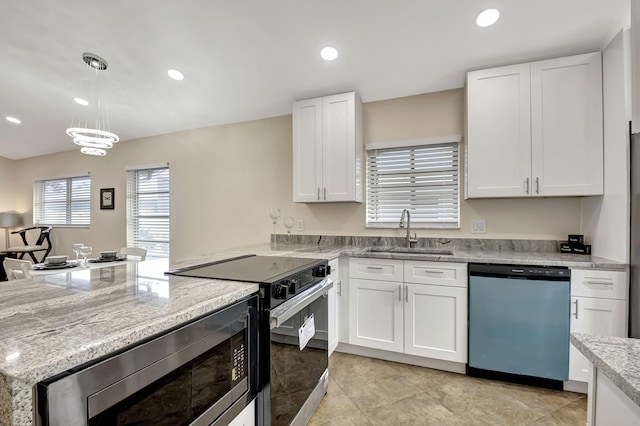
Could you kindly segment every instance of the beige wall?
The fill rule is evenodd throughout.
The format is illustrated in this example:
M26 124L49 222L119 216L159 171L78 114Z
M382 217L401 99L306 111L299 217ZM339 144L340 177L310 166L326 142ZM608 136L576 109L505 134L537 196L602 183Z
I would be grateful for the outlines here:
M70 253L71 244L77 242L94 245L94 251L114 249L125 245L125 166L170 162L171 179L171 252L176 258L266 241L273 229L268 212L271 207L280 207L284 215L304 219L306 234L359 235L403 235L399 229L385 230L364 228L365 205L357 203L311 204L296 204L292 202L292 144L291 115L187 131L119 143L104 158L85 157L76 150L58 154L15 161L19 176L13 189L17 208L30 223L33 179L92 172L92 223L90 229L56 229L53 234L56 253ZM580 230L581 198L560 198L556 199L518 199L461 201L461 229L445 231L418 230L418 236L559 239ZM463 89L447 91L364 104L364 143L463 134ZM99 188L115 187L115 210L99 210ZM487 235L470 234L470 220L483 217L487 223ZM285 231L280 218L275 231L281 233Z

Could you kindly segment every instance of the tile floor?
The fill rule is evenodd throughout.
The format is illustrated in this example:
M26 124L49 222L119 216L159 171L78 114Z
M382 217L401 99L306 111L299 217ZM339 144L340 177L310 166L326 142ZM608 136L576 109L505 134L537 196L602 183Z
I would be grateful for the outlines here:
M329 390L310 422L309 426L328 425L474 425L510 426L523 425L586 425L586 396L578 393L555 391L469 377L463 375L335 352L330 358L329 369L330 373Z

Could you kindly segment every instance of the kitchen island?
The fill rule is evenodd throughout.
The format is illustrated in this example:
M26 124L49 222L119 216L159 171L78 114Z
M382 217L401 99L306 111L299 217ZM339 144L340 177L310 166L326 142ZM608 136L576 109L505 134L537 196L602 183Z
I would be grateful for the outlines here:
M0 335L0 425L32 425L33 388L36 383L69 369L109 354L217 310L257 292L258 284L206 279L197 279L163 275L169 268L168 260L163 259L116 266L81 270L24 280L4 282L0 286L0 320L2 324Z
M589 386L588 417L588 424L594 426L600 426L612 424L621 425L635 425L640 424L640 339L636 339L590 335L586 334L571 333L571 342L593 365Z

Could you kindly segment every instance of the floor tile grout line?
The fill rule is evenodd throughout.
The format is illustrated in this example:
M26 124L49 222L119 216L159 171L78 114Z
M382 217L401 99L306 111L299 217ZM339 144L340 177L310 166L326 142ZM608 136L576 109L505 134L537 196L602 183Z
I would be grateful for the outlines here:
M353 405L360 414L366 418L369 423L373 423L369 417L363 411L357 403L351 399L347 393L334 378L333 380L334 382L340 389L345 396Z

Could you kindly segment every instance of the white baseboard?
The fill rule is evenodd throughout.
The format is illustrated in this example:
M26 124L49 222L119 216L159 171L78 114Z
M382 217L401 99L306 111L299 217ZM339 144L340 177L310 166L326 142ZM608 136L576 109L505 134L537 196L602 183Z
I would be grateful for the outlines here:
M580 393L587 394L588 384L587 382L575 381L570 381L565 381L563 385L563 390L568 391Z

